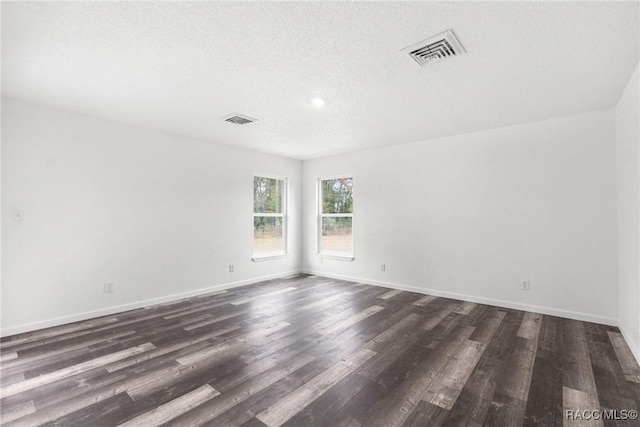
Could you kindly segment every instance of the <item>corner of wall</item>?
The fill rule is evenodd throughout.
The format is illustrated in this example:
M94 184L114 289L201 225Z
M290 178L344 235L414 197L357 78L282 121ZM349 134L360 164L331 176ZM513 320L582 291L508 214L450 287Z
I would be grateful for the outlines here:
M616 167L617 240L618 278L617 284L618 298L618 327L639 364L640 362L640 150L637 145L640 138L640 63L633 72L615 108L615 141L617 162Z

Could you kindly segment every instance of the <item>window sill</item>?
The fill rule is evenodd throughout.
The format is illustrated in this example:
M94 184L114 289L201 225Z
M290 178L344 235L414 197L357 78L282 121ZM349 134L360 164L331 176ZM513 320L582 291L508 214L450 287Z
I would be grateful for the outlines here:
M319 255L321 259L326 259L342 261L349 262L353 262L355 259L355 257L351 256L333 255L320 253L317 255Z
M282 253L280 254L268 255L264 256L254 257L251 258L251 261L255 262L259 262L273 260L285 258L288 254L286 253Z

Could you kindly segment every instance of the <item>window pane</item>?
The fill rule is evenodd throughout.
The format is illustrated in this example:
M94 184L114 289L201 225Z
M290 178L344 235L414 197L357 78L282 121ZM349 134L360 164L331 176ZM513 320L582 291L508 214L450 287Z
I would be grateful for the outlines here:
M352 217L322 217L321 244L321 252L334 253L342 255L352 255L353 251L352 228Z
M353 178L338 178L340 179L322 180L321 184L322 198L322 213L353 213L353 196L352 192L353 186Z
M277 253L284 253L283 227L283 221L281 217L254 217L254 255L261 256Z
M256 176L254 179L254 213L283 213L284 180Z

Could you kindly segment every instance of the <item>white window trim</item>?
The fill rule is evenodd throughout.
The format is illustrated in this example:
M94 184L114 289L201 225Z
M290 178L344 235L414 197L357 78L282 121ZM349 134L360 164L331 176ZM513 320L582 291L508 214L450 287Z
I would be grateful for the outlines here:
M331 260L343 261L348 262L353 262L355 259L355 257L344 256L338 255L332 255L325 253L320 253L318 254L322 260L326 259Z
M316 187L317 197L317 218L316 249L316 253L323 261L324 259L351 262L355 260L355 248L353 236L354 213L346 213L324 214L322 212L322 181L339 179L344 178L350 178L355 181L354 174L345 174L343 175L339 175L321 178L317 179ZM350 255L343 255L333 252L323 252L321 246L322 219L325 217L348 217L352 218L352 251Z
M259 262L264 261L282 259L288 257L288 253L282 253L280 254L268 255L255 257L255 256L251 258L251 261L255 262Z
M263 255L256 255L254 252L251 260L254 262L282 259L288 256L288 204L289 182L287 177L278 176L267 174L263 174L253 173L252 188L255 177L282 180L284 193L283 196L283 213L257 213L253 212L253 218L258 217L277 217L282 218L283 234L283 250L280 252L276 252ZM252 248L253 246L253 237L252 239ZM252 228L254 223L252 222ZM255 247L253 249L255 252Z

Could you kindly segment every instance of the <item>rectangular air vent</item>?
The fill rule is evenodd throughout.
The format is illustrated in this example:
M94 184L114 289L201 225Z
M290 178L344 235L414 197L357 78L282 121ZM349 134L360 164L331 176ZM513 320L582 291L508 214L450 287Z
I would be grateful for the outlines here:
M428 39L402 49L402 52L406 53L417 63L422 67L430 63L440 61L447 58L464 54L465 52L452 30L449 30Z
M236 113L224 118L225 121L231 123L239 125L242 125L254 122L259 120L240 114Z

